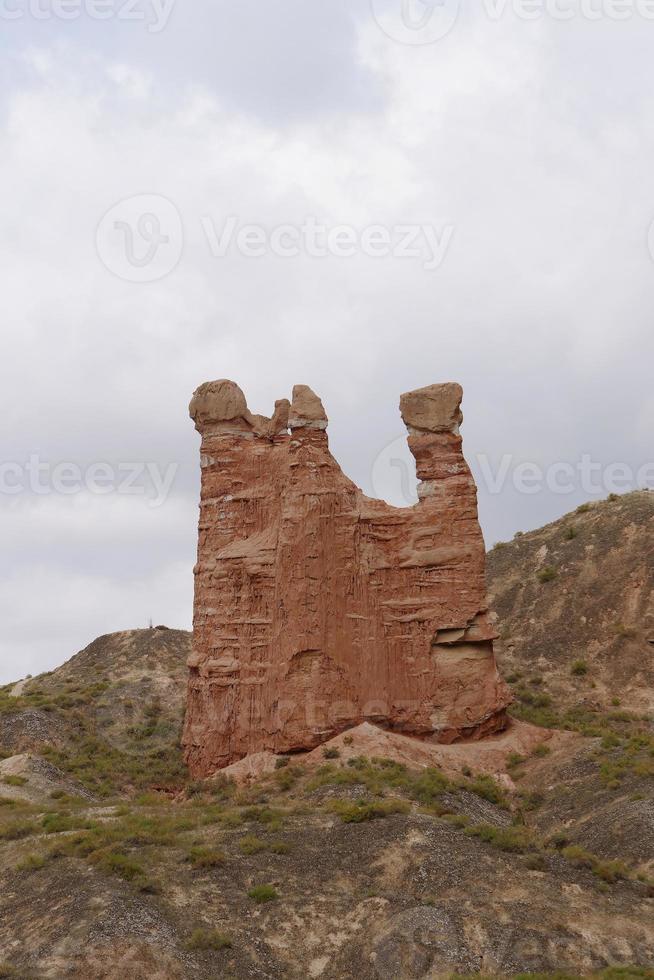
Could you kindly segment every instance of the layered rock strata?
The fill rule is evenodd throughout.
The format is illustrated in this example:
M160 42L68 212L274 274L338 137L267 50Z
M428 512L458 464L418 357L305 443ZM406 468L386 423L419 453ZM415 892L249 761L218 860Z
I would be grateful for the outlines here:
M510 695L497 673L493 651L494 625L486 607L484 545L477 517L476 487L461 450L461 387L455 384L434 385L402 395L399 408L409 433L408 442L417 464L419 503L404 509L365 496L343 473L328 449L327 417L320 399L306 386L295 386L292 401L277 401L272 419L251 414L241 389L229 380L201 384L193 396L189 411L201 436L201 492L198 557L195 573L194 629L184 741L186 759L194 776L205 776L255 751L286 753L312 749L336 734L365 721L403 733L444 742L476 738L503 728Z

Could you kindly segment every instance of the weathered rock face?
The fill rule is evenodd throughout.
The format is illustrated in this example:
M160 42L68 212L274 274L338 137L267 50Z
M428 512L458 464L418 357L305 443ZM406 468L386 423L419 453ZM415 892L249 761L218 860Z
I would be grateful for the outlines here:
M419 504L405 509L368 498L345 476L328 450L326 414L319 398L307 386L295 386L292 403L277 401L272 419L251 415L239 386L224 380L203 384L194 394L189 411L202 437L201 458L202 474L198 558L195 574L194 633L184 740L187 761L194 775L206 775L255 751L291 752L310 749L343 730L366 721L390 729L443 742L479 737L502 728L510 695L497 673L492 644L495 632L485 604L484 545L477 518L476 487L461 452L461 386L454 384L433 385L401 396L400 411L409 431L409 446L417 462Z

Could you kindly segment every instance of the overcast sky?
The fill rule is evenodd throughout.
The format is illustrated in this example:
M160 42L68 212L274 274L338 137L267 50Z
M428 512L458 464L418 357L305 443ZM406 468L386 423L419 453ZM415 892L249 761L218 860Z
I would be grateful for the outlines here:
M198 494L198 438L186 413L191 392L203 380L228 376L242 386L253 411L266 413L299 382L320 393L330 418L330 446L348 474L368 493L408 503L415 486L398 410L400 392L434 382L458 379L464 386L464 450L479 482L480 515L488 545L554 519L587 499L606 496L620 472L610 464L629 464L624 487L654 483L654 389L654 232L653 21L645 0L558 0L542 10L510 0L427 6L417 0L193 0L4 0L0 5L0 161L2 293L0 531L2 535L0 683L56 666L101 633L155 623L190 628Z

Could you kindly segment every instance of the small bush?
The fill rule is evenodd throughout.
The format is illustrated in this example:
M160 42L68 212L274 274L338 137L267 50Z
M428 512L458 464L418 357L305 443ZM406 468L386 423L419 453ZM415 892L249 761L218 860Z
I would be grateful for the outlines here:
M547 583L552 581L557 578L558 572L554 567L550 566L546 566L539 571L537 577L540 583Z
M576 510L576 514L583 514L588 512L592 509L590 503L586 502L578 506Z
M274 841L269 846L269 850L273 853L279 855L287 854L290 850L290 846L286 843L282 841Z
M17 787L23 786L28 782L28 778L17 775L7 775L2 778L2 782L7 785Z
M450 783L440 770L433 768L428 768L417 777L413 782L410 788L410 794L414 800L424 805L428 805L434 802L450 787Z
M571 674L578 677L585 676L588 672L588 666L585 660L578 659L573 662L571 666Z
M550 747L544 743L539 743L534 749L532 755L536 757L542 758L548 756L551 751Z
M570 845L563 848L561 854L576 867L592 869L594 861L593 855L584 848L579 845Z
M252 855L260 852L266 849L266 843L262 840L254 835L245 835L239 842L239 847L243 854L248 855Z
M518 853L524 853L536 850L537 846L530 832L526 827L518 826L499 827L487 824L481 824L466 828L465 833L470 836L474 836L494 846L503 851Z
M279 770L289 765L290 760L288 756L280 756L276 758L275 765L275 769Z
M227 935L221 932L202 928L197 928L192 934L186 945L187 949L195 951L210 950L219 951L219 950L231 948L233 944L231 938Z
M331 802L329 808L340 817L344 823L357 823L375 819L384 818L396 813L406 813L409 809L409 804L405 801L397 799L387 799L372 802L337 800Z
M37 854L31 854L27 856L16 865L16 870L21 871L30 872L42 869L47 864L46 859L44 856Z
M506 808L507 806L505 795L500 785L489 775L483 775L479 774L469 783L465 787L477 795L495 804Z
M572 525L566 529L565 534L565 539L569 541L574 539L578 536L578 532L576 528Z
M191 848L188 854L188 859L195 868L205 868L214 867L222 864L225 859L225 855L219 850L201 846L196 846Z
M0 826L0 841L5 840L17 840L32 835L36 832L37 828L35 824L27 820L15 821Z
M334 746L323 749L323 754L324 758L329 759L335 759L340 757L340 752L338 748Z
M108 853L100 854L96 856L96 862L103 870L117 875L127 881L133 881L139 878L145 878L145 872L142 866L127 854L112 851Z
M259 904L269 902L277 899L279 896L274 886L265 884L252 887L247 893L249 897Z

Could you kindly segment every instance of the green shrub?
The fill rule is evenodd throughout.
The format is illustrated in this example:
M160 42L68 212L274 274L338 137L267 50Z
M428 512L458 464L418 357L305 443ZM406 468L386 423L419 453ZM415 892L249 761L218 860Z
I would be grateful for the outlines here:
M273 853L279 855L287 854L290 850L290 846L286 843L282 841L274 841L269 846L269 850Z
M32 821L26 820L14 821L4 824L0 824L0 841L5 840L17 840L37 833L37 827Z
M561 852L564 858L572 863L576 867L592 869L594 860L593 855L584 848L579 845L572 844L563 848Z
M589 512L591 509L591 504L587 502L580 505L576 508L576 514L583 514Z
M274 886L265 884L252 887L247 893L249 897L259 904L272 901L278 898L279 896Z
M412 798L423 805L427 805L431 804L439 798L450 786L450 782L439 769L431 768L427 768L411 783L409 792Z
M219 950L232 948L233 943L229 936L221 932L214 930L208 930L203 928L199 928L194 930L186 945L188 949L194 951Z
M202 846L193 846L188 853L188 859L195 868L205 868L214 867L222 864L225 859L224 853L218 850Z
M334 746L323 748L323 754L324 758L329 759L335 759L340 757L340 752L338 748Z
M3 777L2 780L3 783L10 786L19 787L23 786L28 783L28 778L17 775L10 774Z
M558 572L554 567L550 566L546 566L538 572L537 577L540 583L547 583L552 581L557 578Z
M566 529L565 534L565 540L572 540L576 538L578 534L577 529L572 525Z
M518 853L524 853L536 850L537 845L528 828L521 826L515 826L499 827L487 824L482 824L467 827L465 831L467 835L477 837L483 841L489 843L503 851Z
M130 856L124 853L118 852L111 852L101 856L97 863L105 870L116 875L128 881L132 881L137 878L145 877L145 872L142 866Z
M254 835L245 835L239 842L239 847L243 854L250 855L258 853L266 849L266 843L262 840Z
M394 814L405 813L410 809L409 805L406 801L397 799L387 799L373 802L337 800L331 801L328 808L338 815L344 823L357 823L375 819L384 818Z
M504 792L499 784L494 780L492 776L484 774L479 774L471 781L465 785L465 788L494 804L507 808L507 802Z
M534 749L532 755L540 758L545 757L549 755L551 751L550 747L544 743L539 743Z
M275 765L275 769L278 770L288 766L290 760L288 756L280 756L276 758Z
M42 869L47 864L46 859L43 855L35 854L29 854L16 865L16 871L22 871L29 872Z
M578 677L585 676L588 672L588 666L585 660L578 659L573 662L571 666L571 674Z

